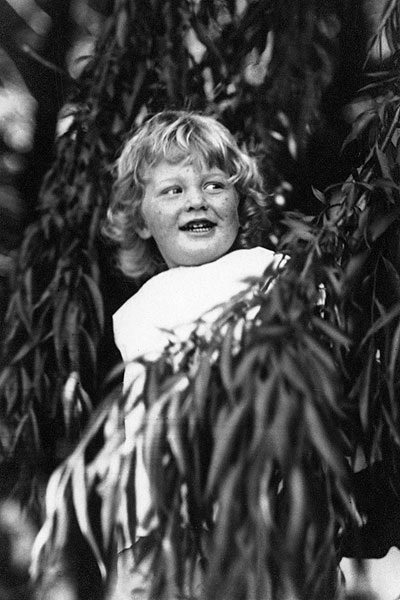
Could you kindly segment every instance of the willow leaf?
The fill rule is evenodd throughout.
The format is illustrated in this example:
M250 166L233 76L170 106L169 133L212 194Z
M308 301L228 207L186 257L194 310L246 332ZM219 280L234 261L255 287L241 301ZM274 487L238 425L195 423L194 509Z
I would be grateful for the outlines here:
M398 318L400 314L400 304L395 304L392 308L388 310L380 317L374 323L367 332L360 345L361 347L373 336L381 330L388 326L391 322Z
M198 414L204 414L204 408L208 393L208 388L211 371L211 358L208 353L203 353L201 356L198 368L197 368L193 384L193 392L194 406L197 408Z
M26 427L29 417L29 413L25 413L19 421L14 433L13 437L12 448L12 452L14 452L20 441L21 436L22 437Z
M399 360L400 340L400 322L399 322L393 334L390 356L390 361L388 369L388 373L391 384L393 386L395 381L399 376L399 372L396 368L396 364Z
M258 376L255 376L253 381L254 385L254 410L255 416L253 440L253 444L257 445L265 437L265 427L269 425L273 417L274 408L276 405L276 399L277 387L279 383L280 375L275 369L271 369L271 373L266 379L262 379Z
M117 449L108 457L108 468L106 478L102 477L101 492L102 497L101 510L101 529L103 537L103 545L107 550L112 546L116 517L120 505L119 488L119 481L121 474L121 457Z
M37 340L32 340L32 341L25 343L19 350L12 358L10 362L11 365L15 365L20 362L31 352L32 352L37 345Z
M350 338L341 331L326 321L318 317L312 317L311 320L312 324L318 329L322 331L331 341L344 346L349 347L352 342L351 338Z
M83 278L88 288L92 302L95 312L98 331L100 335L103 330L104 326L104 310L103 299L98 286L94 280L90 277L84 273Z
M79 306L73 302L67 309L65 324L69 358L71 370L77 370L79 367L79 324L81 311Z
M182 408L181 395L177 392L170 401L167 413L167 439L174 457L178 466L181 475L185 477L189 475L190 471L187 459L187 454L184 441L184 425L182 425L182 421L184 421L185 417L182 413Z
M304 479L304 474L299 467L294 467L290 473L288 483L290 498L287 533L286 534L289 538L291 547L296 548L299 552L299 546L304 538L304 531L306 527L306 520L305 515L307 507L306 486Z
M386 232L389 227L397 220L400 214L400 208L392 211L388 214L383 216L380 218L376 218L373 223L371 223L369 227L369 231L370 237L372 241L376 241L382 234Z
M88 543L96 559L99 570L103 580L106 581L106 570L98 544L93 533L88 511L88 493L85 472L85 468L83 456L75 456L74 464L71 477L72 496L74 508L78 523L81 531Z
M255 346L252 348L248 348L246 352L243 355L235 369L234 380L234 388L240 388L247 377L251 374L258 364L262 364L264 351L259 346Z
M318 411L310 400L305 403L305 411L308 427L309 434L317 452L338 477L343 477L346 472L344 458L333 434L335 426L334 423L327 423L323 421Z
M57 359L60 365L63 364L63 351L66 341L67 331L65 326L67 313L70 302L73 302L70 290L67 289L58 294L53 317L53 325L54 343Z
M232 395L233 391L233 384L232 361L233 357L232 346L234 338L235 324L234 322L230 322L228 327L223 339L220 352L220 371L223 384L229 395Z
M0 370L0 390L2 390L7 382L10 380L10 377L13 372L13 369L9 366L7 366Z
M35 446L36 450L41 448L41 441L38 423L37 418L34 411L32 405L29 410L29 417L33 434L33 439Z
M81 355L85 357L85 361L88 363L88 367L94 370L96 366L97 362L97 350L95 342L85 327L81 325L79 330L79 334L81 338L82 342L82 351Z
M15 369L10 369L8 378L5 384L4 391L4 395L6 403L6 415L10 416L16 411L20 408L20 398L18 381L19 375L20 377L19 371L19 367Z
M213 449L213 453L209 470L207 484L207 495L212 495L218 489L219 483L224 479L224 474L228 469L233 453L238 447L239 439L242 431L245 430L245 422L246 417L249 413L249 407L246 401L244 400L234 408L231 413L226 418L220 414L219 422L217 426L217 438Z
M168 512L167 507L169 501L165 479L165 471L163 467L163 459L165 454L166 424L165 413L169 399L167 394L164 398L155 402L149 411L147 418L147 424L144 439L143 457L148 474L156 508L163 511Z
M385 419L385 422L389 427L390 432L398 448L399 446L400 448L400 432L397 426L393 421L393 417L386 407L382 405L382 411L384 415Z
M30 334L32 330L31 314L29 312L29 308L30 308L24 300L24 299L20 291L15 294L15 304L17 308L18 314L28 333Z
M364 111L360 114L353 123L351 131L344 141L342 145L342 150L353 141L359 139L361 134L365 130L372 120L376 118L376 112L375 108Z
M364 432L368 432L370 426L371 402L372 401L371 394L371 380L372 368L374 360L374 355L370 353L366 364L359 378L359 383L360 387L358 395L358 401L360 420Z

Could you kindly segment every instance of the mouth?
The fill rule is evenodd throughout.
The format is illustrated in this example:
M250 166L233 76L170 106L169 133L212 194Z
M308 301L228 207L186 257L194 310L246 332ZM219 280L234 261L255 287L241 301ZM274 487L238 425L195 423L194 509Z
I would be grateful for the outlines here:
M199 233L203 233L211 231L212 229L216 227L216 223L212 222L207 219L203 219L199 220L191 221L178 228L182 231L185 231Z

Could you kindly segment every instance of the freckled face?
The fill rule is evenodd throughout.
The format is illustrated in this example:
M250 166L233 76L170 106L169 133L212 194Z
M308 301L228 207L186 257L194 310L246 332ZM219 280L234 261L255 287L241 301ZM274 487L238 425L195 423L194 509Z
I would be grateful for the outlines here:
M168 268L199 265L213 261L226 254L235 242L239 228L238 206L239 202L238 196L226 173L215 167L210 168L184 160L176 165L163 160L154 167L148 169L145 193L142 203L142 213L145 225L136 231L143 240L153 238Z

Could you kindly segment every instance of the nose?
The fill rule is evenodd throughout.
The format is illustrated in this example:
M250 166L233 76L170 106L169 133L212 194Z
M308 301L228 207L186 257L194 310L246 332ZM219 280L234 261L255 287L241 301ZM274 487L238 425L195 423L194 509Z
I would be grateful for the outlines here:
M186 205L186 210L207 210L208 206L207 197L206 199L206 194L202 188L197 186L189 189L187 194Z

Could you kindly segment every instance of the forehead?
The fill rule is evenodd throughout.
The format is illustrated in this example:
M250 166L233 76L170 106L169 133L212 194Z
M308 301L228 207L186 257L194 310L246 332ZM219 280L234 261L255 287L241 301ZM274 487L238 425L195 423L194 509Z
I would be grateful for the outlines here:
M169 140L161 144L155 144L153 139L149 145L143 152L143 165L149 167L155 166L162 161L166 161L174 164L186 161L190 161L195 164L204 165L209 167L216 166L224 170L228 167L229 160L229 153L226 145L218 144L213 140L208 143L195 139L182 139L178 138Z
M190 156L177 162L164 159L160 160L152 165L146 167L144 175L144 181L146 185L161 179L170 179L176 177L183 177L193 173L200 174L209 173L210 171L217 172L227 175L229 174L214 163L214 165L205 163L205 162L197 157Z

